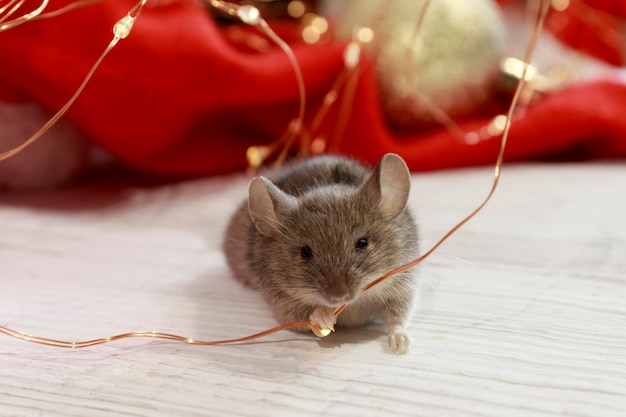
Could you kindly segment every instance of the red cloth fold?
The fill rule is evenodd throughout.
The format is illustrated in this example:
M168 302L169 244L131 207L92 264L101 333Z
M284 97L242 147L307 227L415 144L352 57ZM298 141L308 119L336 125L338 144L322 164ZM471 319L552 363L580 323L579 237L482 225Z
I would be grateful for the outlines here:
M199 4L190 0L143 10L132 31L105 59L81 96L65 116L97 144L130 166L148 173L181 176L211 175L232 172L246 168L245 151L249 146L270 143L280 136L298 112L298 89L290 64L283 52L274 47L263 53L256 53L237 46L227 39L225 32ZM0 100L35 100L55 113L73 93L99 54L111 40L113 24L133 6L132 0L99 3L53 18L34 21L0 34ZM523 117L514 121L506 155L509 161L565 156L592 158L626 158L626 87L621 83L605 80L591 83L574 85L545 97L527 110ZM430 170L493 163L499 146L499 138L495 137L473 145L459 141L444 128L429 132L394 132L385 122L372 69L366 64L357 86L353 106L338 150L373 163L385 152L396 152L402 155L413 170ZM324 96L343 68L343 43L308 45L294 41L291 45L301 66L307 89L309 123ZM335 105L322 129L331 136L339 109ZM475 130L484 126L490 118L465 121L461 126L464 130Z

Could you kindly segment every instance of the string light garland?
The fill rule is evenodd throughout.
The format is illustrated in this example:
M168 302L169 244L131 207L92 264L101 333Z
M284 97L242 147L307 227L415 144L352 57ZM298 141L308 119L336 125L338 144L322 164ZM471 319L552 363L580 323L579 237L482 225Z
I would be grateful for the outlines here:
M20 152L38 139L52 127L67 111L75 102L93 76L100 64L113 48L117 45L119 41L128 37L132 29L134 23L147 1L148 0L140 0L124 17L117 21L113 27L113 38L105 49L90 69L80 85L72 96L40 129L23 143L7 151L0 153L0 161L8 158ZM70 8L64 8L63 12L70 10ZM83 5L92 2L81 2ZM74 8L80 6L75 4ZM38 14L38 16L47 16L43 15ZM29 19L33 20L36 16Z
M293 136L294 140L299 133L299 143L298 156L304 157L321 153L325 151L336 151L345 130L352 107L357 84L361 71L361 62L362 44L372 39L364 36L361 28L354 31L353 40L347 44L344 53L344 67L331 88L326 94L321 105L317 111L310 126L306 129L300 120L298 127L301 129ZM264 163L279 150L279 156L273 165L276 167L280 166L293 144L293 141L287 142L284 135L268 145L252 146L247 149L248 171L253 172ZM337 101L341 97L338 114L333 134L330 139L317 134L330 109Z
M306 105L306 91L303 76L295 55L292 50L271 28L261 15L259 11L255 6L249 5L239 5L232 3L219 0L208 0L209 4L213 7L230 16L235 16L244 23L256 27L271 39L288 57L296 78L299 94L299 109L297 117L290 122L284 135L275 143L273 147L249 147L246 153L249 166L255 168L261 165L267 158L277 147L282 146L282 149L276 161L276 165L280 165L286 157L288 151L292 146L295 140L300 134L303 128Z
M300 156L306 157L310 154L320 154L327 150L327 140L322 136L316 136L319 129L328 112L332 106L337 100L347 81L358 77L358 66L360 62L361 47L357 36L356 39L348 44L344 52L344 67L331 88L324 97L322 104L316 113L309 129L303 130L303 134L301 140ZM345 122L342 121L342 112L338 118L338 126L345 126ZM348 103L345 94L343 100L345 107ZM340 132L337 128L336 133Z
M479 206L458 223L439 240L434 246L415 260L392 270L367 285L361 292L365 292L396 274L414 267L422 262L427 258L460 228L475 216L489 202L499 183L504 155L514 112L524 88L529 64L550 6L550 0L540 0L540 5L532 37L529 43L524 57L523 66L506 118L503 123L503 130L499 152L495 164L493 183L486 197ZM77 342L70 342L41 337L17 331L4 326L0 326L0 333L25 341L50 346L75 349L84 348L128 338L148 338L168 340L199 345L217 345L247 342L256 339L287 329L308 326L317 337L324 337L330 334L334 329L323 328L311 321L304 321L284 324L241 338L212 341L204 341L177 335L153 331L136 331L103 338ZM115 25L113 45L128 35L134 21L146 1L143 0ZM262 20L259 14L248 8L241 10L242 7L219 1L210 1L214 7L221 7L228 12L244 18L255 24ZM344 305L333 310L336 317L343 312L348 305Z
M294 54L290 47L274 32L260 13L259 9L252 5L241 5L220 0L203 0L211 7L246 24L257 28L281 49L287 56L294 72L299 93L299 108L297 116L289 124L285 134L271 146L264 146L250 147L247 151L246 156L250 167L255 168L261 165L277 149L281 149L275 165L279 165L284 161L296 138L300 136L303 128L306 105L306 92L303 76ZM21 144L9 150L0 153L0 161L10 157L20 152L38 139L52 127L69 109L80 95L105 57L115 47L119 40L128 36L136 19L148 0L140 0L125 17L119 20L113 27L114 38L97 60L85 77L83 81L74 94L57 113L52 116L38 131ZM13 20L2 23L21 8L25 0L10 0L8 4L0 8L0 32L13 28L23 23L37 19L54 17L74 9L98 2L101 0L81 0L70 4L60 9L43 14L48 4L48 0L43 0L38 8Z
M338 76L330 90L326 94L309 127L302 127L297 147L293 148L292 143L286 141L284 135L267 145L254 145L247 148L248 174L252 175L273 156L281 154L274 164L274 168L280 166L287 152L292 151L301 158L325 152L335 153L339 151L352 107L359 77L363 69L364 62L371 65L372 61L360 60L362 47L372 42L374 35L379 29L379 22L373 17L385 15L389 5L379 1L371 20L366 22L367 26L357 26L352 29L352 37L344 52L344 69ZM406 69L400 74L405 77L408 89L420 103L420 107L437 123L445 128L455 140L470 145L502 135L506 118L506 114L499 114L495 116L481 128L465 132L459 125L444 109L418 88L416 77L418 73L415 59L416 49L410 46L417 44L423 28L423 24L432 4L432 0L424 0L419 8L414 26L406 46L403 50L405 58L402 64ZM524 88L518 101L519 106L528 106L533 98L549 92L562 85L564 80L538 74L535 67L528 65ZM501 60L499 67L501 83L506 84L506 92L513 95L523 68L523 61L516 58L508 57ZM330 109L336 102L339 108L333 128L326 132L318 132ZM529 16L531 11L538 12L538 3L533 3L532 7L528 6ZM552 1L548 7L555 7Z

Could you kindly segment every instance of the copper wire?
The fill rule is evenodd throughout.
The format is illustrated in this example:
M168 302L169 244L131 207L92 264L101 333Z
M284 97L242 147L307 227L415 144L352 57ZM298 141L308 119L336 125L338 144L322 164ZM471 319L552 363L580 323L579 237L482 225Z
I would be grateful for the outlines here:
M85 341L73 342L59 340L37 336L14 330L4 326L0 326L0 333L28 342L50 346L63 348L76 349L85 348L108 343L123 339L134 338L148 338L174 341L197 345L216 345L242 343L270 335L277 332L287 329L306 326L320 328L315 324L304 321L283 324L251 335L239 338L211 341L204 341L177 335L154 331L136 331L103 338L94 339Z
M339 91L343 86L348 75L347 74L350 70L345 67L335 80L329 92L325 94L323 101L312 120L310 128L304 131L301 141L301 148L300 152L302 156L306 156L310 153L312 141L319 129L323 121L326 117L332 105L336 102L339 95Z
M10 29L35 18L43 12L49 3L49 0L43 0L36 9L12 20L5 21L20 9L26 1L24 0L10 0L5 6L0 9L0 15L4 14L4 16L0 16L0 32ZM12 5L13 7L9 9Z
M43 0L37 8L3 24L9 17L17 12L24 4L26 0L12 0L0 8L0 32L8 30L27 22L35 20L55 17L77 8L83 7L100 1L102 0L80 0L69 4L56 10L45 13L44 12L49 3L49 0ZM9 10L12 5L13 7Z
M10 0L6 5L1 8L0 9L0 14L4 14L4 16L0 16L0 23L4 22L5 21L19 9L25 2L25 0Z
M294 53L287 43L280 38L270 27L264 19L260 19L258 26L273 42L281 48L288 58L296 76L297 84L299 92L299 110L297 118L291 122L287 132L288 134L285 145L276 161L278 165L286 158L288 149L290 149L296 137L300 136L303 126L306 107L306 90L302 73Z
M56 17L69 11L96 3L100 2L102 0L81 0L72 3L56 10L51 11L46 13L43 13L36 17L36 20Z
M8 158L20 152L38 139L52 127L66 112L79 96L104 58L113 48L119 39L118 38L114 38L97 60L85 77L83 81L74 94L59 111L55 114L34 134L24 142L17 146L7 151L0 153L0 161Z
M463 219L449 231L428 251L413 261L392 270L367 285L361 292L365 292L394 275L412 268L423 261L460 228L476 215L489 202L499 183L505 150L511 125L511 120L525 83L526 72L544 23L550 4L550 0L541 0L540 12L538 14L532 37L527 48L524 59L524 67L508 111L499 151L495 165L494 178L491 188L487 196L479 206ZM4 326L0 326L0 333L25 341L50 346L75 349L89 347L128 338L134 338L139 337L169 340L191 344L204 345L215 345L241 343L257 339L284 330L297 327L308 326L313 330L321 330L318 324L309 321L302 321L282 324L260 332L240 338L211 341L203 341L177 335L153 331L136 331L98 339L78 342L70 342L41 337L17 331ZM340 314L349 306L346 304L334 310L335 317Z
M348 70L350 73L345 86L341 101L339 105L339 110L333 134L334 134L333 140L331 142L331 151L338 151L340 143L344 137L344 133L353 107L356 90L361 73L361 67L357 65L356 67Z

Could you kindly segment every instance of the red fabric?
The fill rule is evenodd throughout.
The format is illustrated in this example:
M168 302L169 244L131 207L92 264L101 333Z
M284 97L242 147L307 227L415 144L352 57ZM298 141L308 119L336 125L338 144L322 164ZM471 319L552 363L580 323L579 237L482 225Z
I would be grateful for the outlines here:
M544 26L550 32L559 40L570 47L613 65L624 65L626 61L625 55L626 49L626 38L623 32L624 22L626 15L626 0L566 0L567 7L562 10L550 9ZM514 3L514 0L496 0L499 4Z
M259 54L234 45L200 4L190 0L177 2L167 6L144 9L129 37L121 41L104 61L82 95L66 116L96 143L132 167L152 174L186 176L221 174L246 168L245 151L248 146L269 143L281 135L298 110L298 90L290 64L284 54L276 47ZM0 100L35 100L55 112L70 97L100 53L110 42L112 25L132 7L134 1L121 0L96 4L53 18L30 22L0 34ZM513 124L507 154L509 161L563 156L624 158L626 154L626 86L608 80L594 83L575 85L542 99ZM395 132L388 127L381 110L373 70L366 64L357 86L354 104L339 148L340 152L374 162L385 152L396 152L402 155L413 170L428 170L493 163L499 144L499 137L472 145L458 141L444 129L428 132ZM308 45L294 41L292 46L302 68L308 95L307 124L343 67L343 43ZM488 123L488 118L465 121L461 127L466 130L478 129ZM323 129L331 135L339 108L334 106Z
M550 13L546 21L546 28L563 42L576 49L614 65L625 65L624 53L625 47L624 36L621 29L623 25L622 21L626 14L626 2L622 0L572 0L564 11Z

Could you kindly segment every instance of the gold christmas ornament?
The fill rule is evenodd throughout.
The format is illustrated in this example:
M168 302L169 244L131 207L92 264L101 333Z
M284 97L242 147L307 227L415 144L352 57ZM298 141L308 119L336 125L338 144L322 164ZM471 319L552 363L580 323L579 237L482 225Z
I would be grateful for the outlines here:
M374 35L364 47L373 58L383 105L389 120L403 127L422 127L441 122L442 117L458 118L476 111L490 96L495 86L499 72L498 64L504 53L506 32L504 22L498 6L493 0L353 0L340 21L336 32L340 38L351 39L360 28L370 28Z

